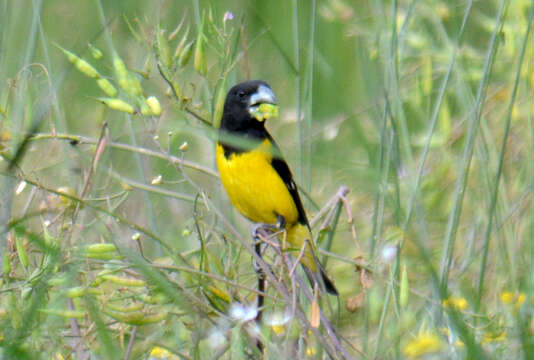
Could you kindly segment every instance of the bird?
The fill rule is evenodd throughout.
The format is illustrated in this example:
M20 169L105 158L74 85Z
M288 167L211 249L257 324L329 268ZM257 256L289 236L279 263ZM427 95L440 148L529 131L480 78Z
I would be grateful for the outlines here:
M329 294L338 295L337 289L314 254L315 251L309 222L290 168L282 156L278 145L265 127L265 121L278 116L277 100L272 89L264 80L250 80L234 85L228 92L225 99L216 145L216 160L221 182L233 206L245 217L257 224L263 224L286 231L286 240L291 246L294 255L299 255L303 246L306 246L300 261L312 287L326 290Z

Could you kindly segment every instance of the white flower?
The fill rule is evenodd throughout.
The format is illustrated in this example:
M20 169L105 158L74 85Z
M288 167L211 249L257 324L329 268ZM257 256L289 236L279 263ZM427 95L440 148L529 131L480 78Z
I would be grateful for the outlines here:
M244 305L240 303L234 303L230 308L229 313L232 319L242 322L246 322L252 320L256 318L258 312L256 306L252 305Z
M381 255L384 261L388 263L392 261L395 257L397 253L397 247L392 245L385 245L381 252Z
M230 21L228 20L233 20L234 18L234 14L232 12L228 11L227 10L224 14L223 18L223 22Z

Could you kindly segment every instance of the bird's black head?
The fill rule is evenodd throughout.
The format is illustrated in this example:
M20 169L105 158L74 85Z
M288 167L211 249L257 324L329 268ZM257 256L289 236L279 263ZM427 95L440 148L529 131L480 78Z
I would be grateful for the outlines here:
M251 80L234 85L229 91L226 97L221 124L221 130L237 133L247 133L251 131L260 131L264 129L264 121L272 117L276 117L278 113L276 98L272 90L268 84L260 80Z

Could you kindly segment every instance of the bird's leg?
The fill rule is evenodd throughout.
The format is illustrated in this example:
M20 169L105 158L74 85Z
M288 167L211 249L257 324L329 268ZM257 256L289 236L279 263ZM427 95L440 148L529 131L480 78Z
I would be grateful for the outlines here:
M254 258L253 262L253 266L258 276L258 286L257 309L257 314L255 320L259 327L261 326L263 307L264 303L265 281L266 276L262 268ZM263 245L258 234L259 227L264 224L256 224L252 230L252 235L254 240L255 246L255 251L258 257L262 258L263 253L262 246ZM264 347L262 342L260 338L258 338L256 344L257 347L262 355Z
M286 223L285 218L281 215L278 214L277 216L277 220L275 225L277 230L284 229L285 229Z

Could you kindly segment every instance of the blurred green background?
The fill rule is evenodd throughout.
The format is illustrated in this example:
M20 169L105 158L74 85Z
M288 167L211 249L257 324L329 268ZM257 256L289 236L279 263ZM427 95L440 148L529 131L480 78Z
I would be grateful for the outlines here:
M183 169L170 163L169 154L214 171L214 123L221 97L230 86L245 79L262 79L269 83L279 99L280 117L267 123L284 154L302 191L311 218L345 185L350 189L339 219L314 228L328 259L328 270L342 293L330 316L352 355L363 358L395 358L427 356L438 358L526 358L534 350L532 336L534 217L531 192L534 185L532 102L534 49L530 38L531 1L359 1L337 0L301 1L18 1L0 0L0 137L2 195L0 223L4 270L0 297L0 354L23 354L32 358L72 357L77 348L58 331L52 347L43 334L57 326L69 332L68 315L45 317L43 312L65 308L64 292L79 285L87 289L100 270L119 272L139 265L131 257L91 260L75 251L93 243L113 243L137 253L139 232L144 255L153 261L207 271L253 288L256 284L250 255L241 247L215 210L224 214L247 240L250 224L232 209L216 177L189 167ZM179 358L210 358L210 329L214 327L233 339L223 358L246 356L250 340L235 343L239 325L221 325L207 309L193 311L178 300L166 300L163 326L137 325L143 341L133 342L133 358L159 357L150 350L162 346ZM80 323L90 338L84 340L84 351L104 358L126 353L134 324L123 319L90 329L96 317L89 304L74 301L75 309L87 312ZM234 302L253 302L254 294L227 284L173 271L165 273L222 313ZM137 109L134 115L113 110L98 100L106 96L93 79L78 71L58 45L84 59L119 90L119 97ZM308 352L319 341L298 334L291 319L284 341L274 336L267 341L268 356L326 356L322 351ZM123 59L130 76L141 85L142 92L134 95L121 85L114 59ZM140 273L151 293L156 287L172 298L171 282L160 284L151 269L141 267ZM161 116L140 115L140 107L148 96L156 96L163 109ZM163 63L182 95L176 98L157 68ZM182 39L191 46L188 62L176 51ZM47 237L56 239L60 256L47 247ZM305 349L293 350L292 340L305 338ZM286 306L268 299L266 311ZM52 286L49 280L63 275L66 281ZM348 213L352 214L357 237L352 234ZM34 327L29 333L21 331L28 320ZM107 147L95 146L102 133ZM424 335L437 346L425 348ZM20 251L27 251L30 258L25 265ZM58 198L58 189L75 198ZM152 150L161 157L147 156L144 149ZM34 181L21 190L21 181ZM331 243L326 233L336 231ZM97 296L96 306L107 303ZM187 152L178 149L187 141ZM47 269L47 255L54 266Z

